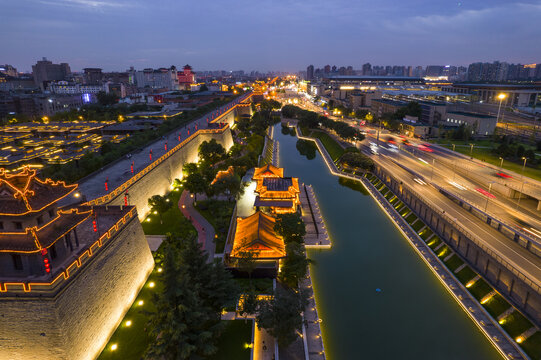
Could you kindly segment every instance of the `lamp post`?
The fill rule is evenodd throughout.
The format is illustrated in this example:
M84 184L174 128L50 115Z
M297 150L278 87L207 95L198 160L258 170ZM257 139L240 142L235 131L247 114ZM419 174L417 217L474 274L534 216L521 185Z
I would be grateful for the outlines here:
M503 157L499 157L500 161L501 159L500 168L503 168L503 159L504 161Z
M472 155L474 144L471 143L470 146L470 157L472 157Z
M499 99L499 104L497 118L497 122L499 122L500 114L501 107L503 99L505 99L507 94L501 93L496 97Z
M453 142L452 147L453 145L453 151L455 151L455 144Z
M526 157L522 157L523 161L524 160L521 174L521 178L522 182L521 189L519 193L519 195L516 208L518 210L519 205L521 198L521 194L522 194L525 182L524 180L524 176L523 176L526 163L527 159Z
M489 200L490 196L491 187L494 182L493 181L489 183L488 193L487 193L486 197L487 197L484 211L486 212L487 210Z

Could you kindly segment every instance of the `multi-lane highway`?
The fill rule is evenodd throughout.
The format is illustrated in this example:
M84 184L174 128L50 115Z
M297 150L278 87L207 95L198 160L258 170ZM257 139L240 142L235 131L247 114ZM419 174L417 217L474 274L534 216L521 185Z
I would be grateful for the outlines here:
M373 156L374 160L390 172L407 186L422 197L422 200L454 222L460 227L464 229L487 248L513 266L537 285L541 287L541 259L478 218L444 195L427 181L415 181L420 178L407 167L412 164L407 153L397 153L381 148L382 151ZM431 173L431 168L427 175L425 171L429 181Z

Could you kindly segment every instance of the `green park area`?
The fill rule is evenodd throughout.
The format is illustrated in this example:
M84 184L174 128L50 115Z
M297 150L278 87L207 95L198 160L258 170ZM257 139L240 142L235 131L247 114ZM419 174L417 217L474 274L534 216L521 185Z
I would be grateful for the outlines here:
M464 141L444 139L433 141L452 150L453 148L453 144L455 144L455 151L467 156L469 156L498 167L502 164L501 157L495 151L497 143L496 144L491 140L469 141ZM504 169L514 172L519 175L522 174L523 162L520 157L511 158L507 157L504 157L503 166ZM527 165L524 170L524 175L533 179L541 181L541 169L538 164L532 165L532 159L528 158ZM535 150L535 146L523 145L526 150ZM471 144L473 144L473 152L472 149Z
M344 154L344 150L341 145L336 142L331 136L324 132L320 131L312 131L309 136L313 138L319 139L333 160L336 161Z
M216 236L215 240L216 246L216 253L223 253L228 233L229 226L235 205L235 203L230 201L209 199L207 200L198 201L195 207L198 211L214 228Z
M162 202L160 209L152 209L150 213L142 222L143 229L146 235L166 235L167 233L178 234L195 234L195 229L188 219L186 219L180 210L178 204L182 191L182 187L180 186L175 188L170 192L164 196L165 203Z

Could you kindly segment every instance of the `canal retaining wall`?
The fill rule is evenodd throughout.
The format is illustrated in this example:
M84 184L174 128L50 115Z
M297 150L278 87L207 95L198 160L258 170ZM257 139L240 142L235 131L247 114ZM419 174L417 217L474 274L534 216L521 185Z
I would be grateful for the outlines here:
M483 244L483 240L461 226L439 209L430 204L420 195L406 185L395 179L391 173L381 166L376 166L375 173L382 181L388 187L449 246L497 289L501 293L511 300L516 307L528 315L537 325L541 324L541 289L534 281L526 276Z

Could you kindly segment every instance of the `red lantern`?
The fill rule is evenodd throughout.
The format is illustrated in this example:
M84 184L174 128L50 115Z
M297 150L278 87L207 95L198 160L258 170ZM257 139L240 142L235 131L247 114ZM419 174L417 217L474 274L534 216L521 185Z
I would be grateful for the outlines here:
M167 152L167 145L168 145L166 140L165 145L165 152Z
M106 178L105 185L105 191L108 192L108 178Z
M132 161L131 168L131 172L133 176L134 173L134 162Z
M97 223L95 219L92 221L93 227L93 231L96 232L97 232Z
M150 161L152 161L152 149L150 149L149 156Z
M128 192L126 191L124 198L124 205L127 206L128 206Z
M180 143L181 139L181 134L179 131L178 136L178 140Z
M50 266L49 259L45 256L44 255L43 261L46 273L50 273L51 269L51 264ZM43 250L47 251L45 250L47 249L43 249L42 251L43 253Z

